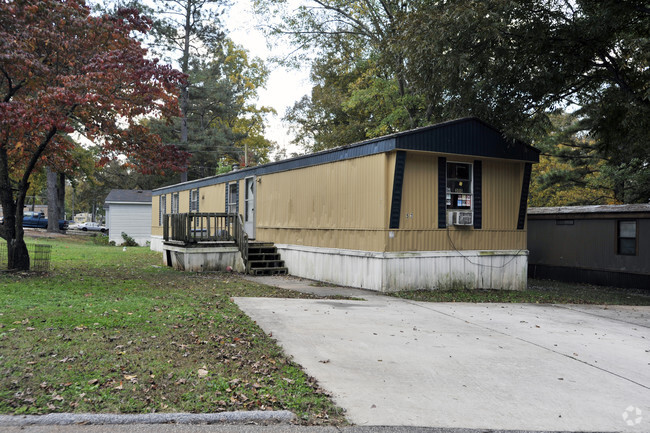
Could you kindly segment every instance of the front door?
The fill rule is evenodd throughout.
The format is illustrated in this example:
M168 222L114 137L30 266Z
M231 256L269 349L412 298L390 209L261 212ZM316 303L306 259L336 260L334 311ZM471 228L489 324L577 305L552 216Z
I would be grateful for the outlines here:
M244 229L250 239L255 239L255 202L256 186L255 177L250 177L245 179L245 197L244 220Z

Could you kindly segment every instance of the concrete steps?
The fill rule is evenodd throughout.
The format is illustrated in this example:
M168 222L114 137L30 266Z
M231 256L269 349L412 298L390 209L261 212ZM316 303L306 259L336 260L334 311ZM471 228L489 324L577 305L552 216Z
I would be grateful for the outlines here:
M248 245L248 258L246 266L247 273L253 275L286 275L288 271L275 246L273 243L261 242L250 242Z

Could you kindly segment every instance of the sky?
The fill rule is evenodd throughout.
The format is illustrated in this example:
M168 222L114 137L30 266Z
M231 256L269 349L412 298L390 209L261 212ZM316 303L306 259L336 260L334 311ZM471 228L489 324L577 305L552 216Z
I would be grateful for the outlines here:
M281 120L288 108L311 91L311 85L309 79L309 67L307 66L300 70L283 68L268 62L269 56L289 53L292 49L287 45L276 45L270 50L267 46L267 42L262 32L258 29L259 23L252 11L251 0L235 0L229 10L227 18L223 22L228 29L228 36L236 43L247 49L252 57L261 57L271 72L265 89L260 89L258 104L272 107L277 111L277 115L271 115L267 117L267 124L266 137L287 150L287 154L302 150L290 143L291 137L288 131L288 125L284 124Z

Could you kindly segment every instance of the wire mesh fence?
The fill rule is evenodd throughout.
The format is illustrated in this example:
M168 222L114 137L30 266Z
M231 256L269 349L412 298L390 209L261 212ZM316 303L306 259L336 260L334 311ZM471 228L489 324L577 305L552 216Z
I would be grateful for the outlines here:
M27 247L30 258L30 270L37 272L49 272L51 260L51 252L52 246L43 244L27 243ZM8 270L8 251L6 242L0 241L0 270Z

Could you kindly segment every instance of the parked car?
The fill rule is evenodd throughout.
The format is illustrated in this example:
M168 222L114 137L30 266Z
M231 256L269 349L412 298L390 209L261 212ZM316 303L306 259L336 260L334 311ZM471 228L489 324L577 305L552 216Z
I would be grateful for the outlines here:
M43 212L29 211L25 211L23 218L23 227L42 228L47 228L48 224L48 220ZM65 220L59 220L58 224L60 230L64 230L68 229L68 222Z
M81 223L76 226L75 228L79 230L86 231L100 231L103 233L107 231L106 227L97 222L84 222L86 223Z

